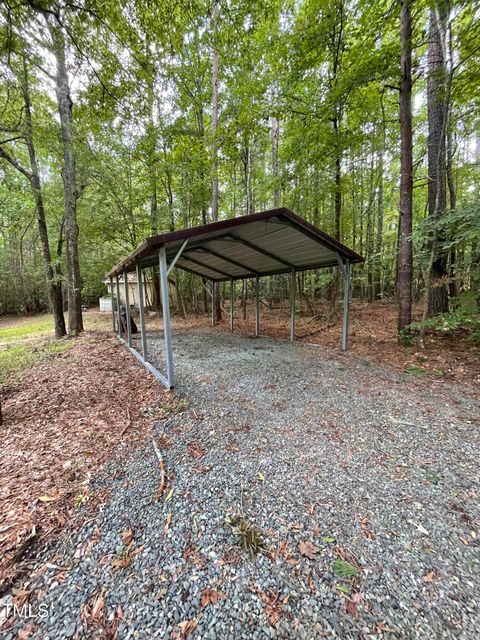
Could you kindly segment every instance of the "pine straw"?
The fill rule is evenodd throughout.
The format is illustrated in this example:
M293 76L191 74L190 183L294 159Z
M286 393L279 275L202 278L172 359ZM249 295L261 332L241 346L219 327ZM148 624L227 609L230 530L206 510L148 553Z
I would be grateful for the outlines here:
M3 406L4 423L0 430L0 510L2 517L0 524L0 593L4 592L20 572L22 559L33 545L37 546L67 525L78 511L78 506L89 503L89 481L92 474L110 458L122 438L129 447L137 446L148 434L154 417L159 417L161 405L171 397L149 373L140 366L127 350L105 333L88 333L77 339L73 348L48 360L38 363L13 386L5 390Z

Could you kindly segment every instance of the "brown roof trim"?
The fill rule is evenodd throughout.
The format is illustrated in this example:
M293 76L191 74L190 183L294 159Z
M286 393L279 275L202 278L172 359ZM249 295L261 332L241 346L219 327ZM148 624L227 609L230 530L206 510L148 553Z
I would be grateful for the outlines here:
M111 277L121 273L142 258L161 246L209 233L214 233L228 230L251 222L267 220L273 217L277 217L284 221L292 223L292 227L299 227L311 237L324 245L328 246L353 262L363 262L364 258L321 230L286 208L277 208L261 212L197 226L146 238L138 247L119 263L108 273L106 277Z

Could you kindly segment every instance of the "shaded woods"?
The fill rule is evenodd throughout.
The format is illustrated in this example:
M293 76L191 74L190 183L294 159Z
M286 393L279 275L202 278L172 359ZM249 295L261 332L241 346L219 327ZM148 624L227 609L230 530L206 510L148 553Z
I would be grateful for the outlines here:
M153 8L136 1L127 9L119 2L2 4L1 41L3 64L1 87L0 194L0 313L27 313L53 309L56 336L83 331L81 303L92 305L106 292L102 278L111 266L149 235L283 205L290 208L365 256L365 265L353 272L353 296L369 301L396 296L399 305L398 328L402 342L428 327L469 327L478 332L479 244L478 117L479 28L473 3L411 1L358 4L344 0L314 0L293 5L281 1L227 2L212 1L183 5L166 1ZM334 317L341 283L333 270L302 275L299 285L305 310L314 317L317 300L330 300ZM171 282L178 310L205 312L208 301L202 283L179 271ZM281 277L273 277L263 293L270 306L288 293ZM425 299L422 324L412 326L412 303ZM250 295L247 283L236 293L245 302ZM221 317L222 292L218 289L216 316Z

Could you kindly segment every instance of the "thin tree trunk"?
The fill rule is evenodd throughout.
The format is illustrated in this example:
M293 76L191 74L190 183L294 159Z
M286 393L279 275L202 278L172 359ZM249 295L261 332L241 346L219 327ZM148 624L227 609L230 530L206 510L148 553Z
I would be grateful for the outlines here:
M274 208L280 207L281 201L281 189L279 181L279 120L274 116L270 116L271 134L272 160L273 199L273 204Z
M452 211L456 209L457 204L456 199L456 189L453 171L453 160L455 152L454 140L452 128L452 108L449 104L447 121L446 154L446 172L449 197L449 206ZM457 266L457 249L455 244L450 249L449 263L449 272L450 278L449 289L450 297L455 298L458 294L459 287L456 276ZM450 23L448 30L450 77L451 79L453 72L454 56L452 40L452 27Z
M63 162L62 175L64 187L64 222L66 249L67 269L68 328L71 334L76 335L83 331L83 324L81 300L81 284L78 248L77 199L79 195L76 182L75 154L72 127L72 105L65 53L65 42L62 27L53 23L54 18L48 17L47 22L52 38L56 63L56 70L55 87L59 111L63 153Z
M54 319L55 336L58 338L66 335L66 328L63 310L62 282L57 277L52 262L43 198L36 154L33 139L33 134L28 74L25 58L23 64L23 91L25 114L25 137L27 145L31 171L30 182L35 202L37 220L46 274L48 298Z
M436 221L443 215L446 209L446 122L448 110L446 55L445 44L446 30L445 25L447 9L445 0L438 0L430 11L427 90L428 126L428 212L431 220ZM438 232L435 228L432 234L436 237L430 240L429 249L435 246L435 252L429 275L430 285L427 292L428 298L428 316L448 311L448 293L447 288L443 280L448 276L446 253L439 248L442 238L438 237Z
M378 161L379 181L377 197L377 228L376 247L375 266L374 289L374 299L381 299L383 294L382 287L382 261L383 239L383 226L384 204L384 158L386 134L385 112L382 93L381 99L382 121L382 126L381 147L379 153Z
M219 95L218 91L219 75L219 58L217 46L217 37L218 7L217 0L214 0L212 11L213 41L212 54L212 138L212 192L211 211L212 221L218 221L219 203L218 157L218 103ZM219 285L213 282L213 302L215 306L215 312L214 317L216 322L222 321Z
M25 121L24 134L29 157L30 171L22 166L19 162L0 146L0 156L28 179L35 204L35 208L44 264L49 304L54 317L54 325L55 335L58 339L66 334L66 329L63 308L62 284L60 266L56 267L52 261L40 177L33 138L33 131L30 96L27 67L24 58L21 82L24 103ZM59 250L61 255L61 241L63 230L63 223L61 224L59 238ZM20 260L22 261L23 251L21 242L20 245Z
M412 302L412 242L411 238L412 228L413 184L412 138L412 41L411 0L402 0L400 19L401 64L400 93L400 203L399 220L397 284L399 308L398 323L399 338L411 322Z

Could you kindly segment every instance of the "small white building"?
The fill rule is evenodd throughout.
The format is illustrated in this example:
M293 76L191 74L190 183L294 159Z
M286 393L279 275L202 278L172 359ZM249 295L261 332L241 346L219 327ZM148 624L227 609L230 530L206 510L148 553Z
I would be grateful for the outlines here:
M138 306L137 278L136 273L128 273L127 277L129 301L130 305ZM150 307L153 299L153 280L144 273L142 282L144 302L146 307ZM107 277L104 282L108 292L107 296L100 298L99 301L100 311L111 311L111 298L110 281ZM125 285L123 274L119 278L119 290L120 304L126 304ZM116 281L113 281L114 297L116 299Z

